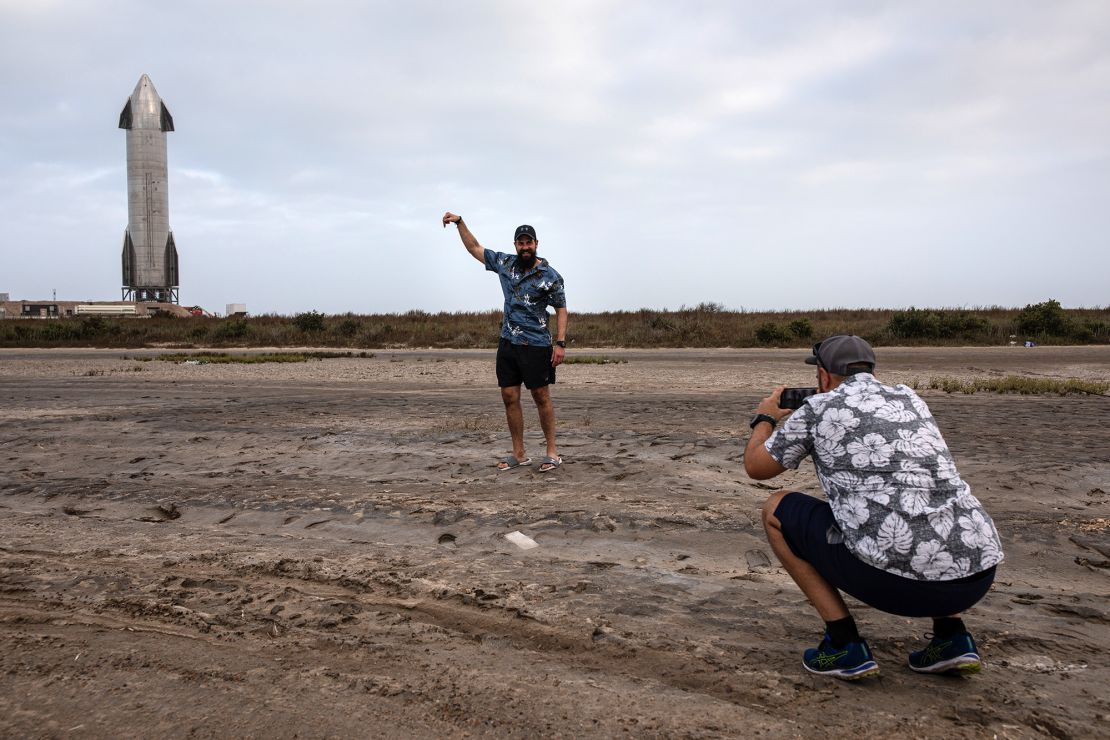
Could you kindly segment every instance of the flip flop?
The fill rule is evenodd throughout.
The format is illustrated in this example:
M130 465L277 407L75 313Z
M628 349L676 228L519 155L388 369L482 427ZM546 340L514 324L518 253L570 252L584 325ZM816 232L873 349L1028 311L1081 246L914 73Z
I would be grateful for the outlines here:
M523 460L518 460L514 455L510 455L499 462L497 469L500 472L514 469L523 466L528 466L532 462L530 458L526 458ZM501 467L499 463L504 463L506 467Z
M563 463L562 459L559 457L555 457L545 456L538 469L539 473L544 473L549 472L555 469Z

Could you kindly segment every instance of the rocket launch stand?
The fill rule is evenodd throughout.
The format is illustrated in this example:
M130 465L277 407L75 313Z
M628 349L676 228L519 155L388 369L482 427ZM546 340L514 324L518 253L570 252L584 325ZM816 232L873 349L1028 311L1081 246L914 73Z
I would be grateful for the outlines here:
M125 286L122 289L122 301L170 303L179 304L179 291L177 286L171 286L164 288L136 288Z

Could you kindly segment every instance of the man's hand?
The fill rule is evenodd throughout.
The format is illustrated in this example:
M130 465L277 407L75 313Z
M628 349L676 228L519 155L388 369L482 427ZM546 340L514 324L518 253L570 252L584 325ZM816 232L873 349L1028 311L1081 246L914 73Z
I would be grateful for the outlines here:
M459 224L462 220L461 216L454 214L450 212L446 212L442 219L444 229L450 223L454 223Z
M780 397L786 386L780 386L773 391L770 395L762 400L755 410L755 414L764 414L773 417L778 422L790 414L793 410L779 408Z
M776 476L786 469L771 456L763 445L772 434L771 426L763 422L755 426L747 443L744 456L745 470L750 477L757 480L765 480ZM790 414L792 410L779 408L779 399L786 386L780 386L760 402L754 413L769 415L778 422Z
M556 367L563 363L565 358L565 349L557 345L553 345L553 349L551 363L553 367Z

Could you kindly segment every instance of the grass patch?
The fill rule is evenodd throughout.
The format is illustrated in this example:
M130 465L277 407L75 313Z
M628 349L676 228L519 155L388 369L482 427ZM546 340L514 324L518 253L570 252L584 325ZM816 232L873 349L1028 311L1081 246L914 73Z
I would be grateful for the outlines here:
M325 352L317 351L300 353L285 352L281 353L242 353L238 354L209 352L164 354L151 358L135 358L145 362L153 360L178 363L191 362L210 364L252 364L275 363L293 363L336 358L347 358L354 357L367 358L374 357L373 353L362 352L358 353L348 352Z
M99 377L113 375L119 373L136 372L140 372L144 370L143 365L134 365L126 367L119 367L107 369L99 368L95 368L82 371L74 371L73 374L85 377Z
M1110 382L1081 380L1072 378L1066 379L1032 378L1011 375L1000 378L975 378L968 380L952 378L932 378L926 387L933 390L941 390L948 393L960 393L971 394L979 391L1028 395L1044 395L1048 394L1069 395L1105 395L1110 388Z
M444 417L432 426L432 431L436 433L461 432L486 432L499 431L504 428L505 421L504 417L486 414L477 416L452 415Z
M563 364L592 364L596 365L617 364L622 364L627 363L626 359L600 355L573 355L575 356L566 357Z

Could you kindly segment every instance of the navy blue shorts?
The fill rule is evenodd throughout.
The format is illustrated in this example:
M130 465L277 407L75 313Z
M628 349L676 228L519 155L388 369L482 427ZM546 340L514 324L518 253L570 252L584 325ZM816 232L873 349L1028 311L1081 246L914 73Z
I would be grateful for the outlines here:
M964 578L947 581L920 581L899 576L869 565L852 554L843 543L828 502L797 492L791 492L782 498L775 512L785 539L794 554L812 565L825 580L836 588L881 611L907 617L939 617L959 614L977 603L989 590L994 580L995 567ZM830 537L830 527L835 536Z
M530 390L535 389L555 383L555 368L552 364L552 349L550 345L544 346L516 345L503 338L499 342L496 358L496 374L499 387L511 387L523 384Z

